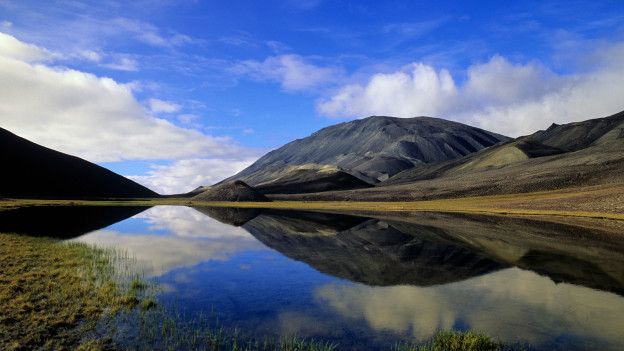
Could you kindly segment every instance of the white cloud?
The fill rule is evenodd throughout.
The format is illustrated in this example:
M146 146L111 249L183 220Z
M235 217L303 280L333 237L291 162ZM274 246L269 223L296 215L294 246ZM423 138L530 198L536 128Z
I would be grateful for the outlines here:
M0 32L0 56L28 62L34 62L48 60L52 59L55 55L51 52L42 48L37 47L37 46L21 42L13 36Z
M377 74L372 77L366 86L355 84L344 87L330 99L322 102L318 105L319 111L323 114L331 116L340 116L344 115L353 116L379 115L412 116L414 111L419 111L419 115L434 115L452 100L456 98L457 93L455 84L449 72L445 70L437 71L430 66L418 63L409 66L405 70L388 74Z
M592 70L576 74L556 74L537 62L514 64L500 56L495 56L488 62L468 67L466 82L458 85L447 70L438 70L426 64L414 63L394 73L380 73L372 75L365 84L351 84L338 89L332 96L319 100L316 105L319 113L331 117L364 117L370 115L387 115L403 117L426 115L452 119L472 124L501 133L514 136L531 133L537 130L546 128L552 123L564 123L609 115L624 110L624 87L618 79L624 75L624 44L615 44L608 48L602 48L599 56L594 55Z
M0 27L5 28L11 28L13 25L13 23L9 21L5 20L4 20L0 22Z
M248 158L246 159L193 159L181 160L174 162L170 165L154 165L147 175L139 176L129 176L129 178L154 190L162 194L172 194L188 192L200 186L207 185L211 185L218 182L239 172L253 163L256 158Z
M104 78L80 71L29 62L44 57L45 50L22 42L2 34L1 39L12 45L0 45L0 107L0 126L37 143L96 162L127 160L178 159L197 157L223 157L241 159L250 151L238 146L229 138L208 136L196 130L179 127L165 120L148 115L133 95L131 87L117 82L109 78Z
M178 104L168 101L158 99L152 98L148 100L148 104L150 109L153 113L173 113L179 111L181 107Z
M268 57L263 61L256 61L252 60L242 61L234 67L234 72L243 75L247 75L253 79L261 81L271 81L280 83L283 89L287 91L299 91L312 89L329 83L336 82L343 73L340 69L333 67L323 67L312 64L308 62L301 56L292 54Z

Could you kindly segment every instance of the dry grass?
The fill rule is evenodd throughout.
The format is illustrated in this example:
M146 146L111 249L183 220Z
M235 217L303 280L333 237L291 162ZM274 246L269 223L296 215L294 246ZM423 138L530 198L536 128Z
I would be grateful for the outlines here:
M85 333L92 329L100 318L105 315L111 315L122 309L136 306L140 302L135 289L123 289L117 279L116 270L113 264L113 252L91 248L82 244L69 244L46 238L37 238L0 233L0 325L0 345L9 350L54 349L73 349L79 347L82 342L88 342L87 347L90 348L98 342L83 339Z
M0 209L27 206L55 205L118 206L122 205L135 206L172 205L253 208L347 211L411 211L454 212L525 216L556 216L624 220L624 184L609 186L598 186L516 194L500 195L406 202L374 201L284 201L262 202L211 202L180 198L94 201L70 200L0 200Z

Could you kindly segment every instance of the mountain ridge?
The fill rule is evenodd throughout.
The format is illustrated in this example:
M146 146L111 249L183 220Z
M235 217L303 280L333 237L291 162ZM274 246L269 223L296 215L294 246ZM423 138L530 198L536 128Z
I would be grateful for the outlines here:
M511 139L501 135L460 123L432 117L423 117L403 118L383 116L372 116L366 118L337 124L319 130L307 137L295 140L266 154L249 167L224 181L242 180L253 186L270 183L284 176L284 170L288 167L310 164L318 165L319 169L328 166L335 167L337 172L345 172L371 185L385 180L397 173L416 165L458 158Z

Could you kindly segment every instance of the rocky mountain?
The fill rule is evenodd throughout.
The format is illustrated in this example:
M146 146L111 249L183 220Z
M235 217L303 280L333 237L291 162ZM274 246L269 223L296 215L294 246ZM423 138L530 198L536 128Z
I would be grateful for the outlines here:
M159 196L155 192L133 181L104 168L77 157L65 154L36 144L18 136L0 127L0 164L4 165L0 176L0 197L13 198L47 198L64 199L109 198L143 198Z
M547 129L497 145L457 159L418 165L400 172L373 188L348 191L318 193L299 196L298 199L318 200L339 199L362 200L410 200L513 193L559 189L566 187L624 183L624 111L612 116L559 125L554 124Z
M286 194L301 184L299 192L320 191L366 187L385 180L402 171L416 166L459 158L511 139L504 136L459 123L430 117L401 118L377 116L339 124L322 129L308 137L296 140L268 153L249 167L228 180L242 180L253 186L264 189L265 193L283 192L286 183ZM309 184L319 176L330 177L329 181L321 185Z

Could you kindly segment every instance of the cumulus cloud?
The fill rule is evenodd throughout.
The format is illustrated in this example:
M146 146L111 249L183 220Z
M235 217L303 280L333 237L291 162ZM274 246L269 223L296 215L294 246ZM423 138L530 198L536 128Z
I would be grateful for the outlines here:
M114 80L75 70L33 62L47 59L46 50L22 42L3 33L0 40L11 45L0 45L0 122L1 126L23 137L52 148L97 162L128 160L140 160L180 159L198 157L222 157L239 159L248 155L249 151L237 145L229 138L208 136L196 130L178 127L170 122L147 113L134 96L131 87Z
M447 70L436 71L433 67L420 63L408 66L405 70L388 74L377 74L371 77L367 85L354 84L346 86L328 100L320 102L317 109L323 114L336 117L345 116L363 116L375 114L401 116L412 116L414 111L421 111L420 114L427 114L434 115L452 100L456 99L457 91L456 84Z
M336 82L337 78L342 75L342 71L334 67L323 67L315 65L309 62L301 56L293 54L282 55L269 57L262 61L248 60L238 63L233 69L234 72L241 75L246 75L255 80L264 81L271 81L280 83L283 89L287 91L300 91L309 90L329 83Z
M624 88L619 81L624 74L624 44L615 44L610 47L601 49L600 55L593 55L592 69L581 73L571 74L556 74L538 62L515 64L501 56L494 56L488 62L473 65L468 68L466 80L460 84L445 69L437 70L432 66L421 63L414 63L395 72L374 74L364 84L352 84L341 87L332 95L317 102L317 109L321 114L331 117L364 117L370 115L386 115L409 117L425 115L438 116L472 124L501 133L514 136L530 133L547 127L553 122L562 123L609 115L624 110Z
M21 42L13 36L0 32L0 57L10 58L27 62L32 62L52 59L55 55L51 52L45 49L37 47L37 46Z
M239 172L250 165L255 161L255 157L244 159L189 159L176 161L169 165L153 165L147 175L139 176L129 176L129 178L150 188L162 194L171 194L188 192L200 186L211 185L218 182Z

